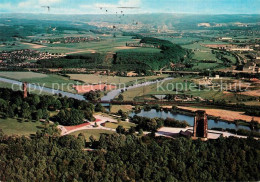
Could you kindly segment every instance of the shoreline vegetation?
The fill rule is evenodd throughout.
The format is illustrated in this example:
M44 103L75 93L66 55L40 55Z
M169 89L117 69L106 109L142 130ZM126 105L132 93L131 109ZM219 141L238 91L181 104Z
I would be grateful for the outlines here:
M155 106L148 106L133 108L133 112L134 111L138 113L141 109L143 109L147 111L152 110L150 109L155 109L159 111L161 110L174 113L182 114L190 116L195 116L195 114L194 110L190 109L182 108L177 106L161 107L157 105L153 105ZM212 116L208 114L208 119L210 119L223 122L229 123L233 123L236 125L247 126L254 130L254 129L257 130L260 128L260 124L258 122L246 121L245 121L241 119L230 121L232 120L227 120L223 119L220 117ZM200 110L202 109L197 109Z

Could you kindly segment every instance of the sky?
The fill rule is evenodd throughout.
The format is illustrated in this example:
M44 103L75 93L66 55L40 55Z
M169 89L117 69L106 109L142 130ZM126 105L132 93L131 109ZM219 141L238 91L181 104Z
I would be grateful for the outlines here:
M124 14L154 13L174 13L197 14L260 14L260 0L0 0L0 13L35 13L68 14L113 14L117 12L121 12L121 9L117 7L139 7L136 9L123 9ZM41 6L50 6L50 11L46 8Z

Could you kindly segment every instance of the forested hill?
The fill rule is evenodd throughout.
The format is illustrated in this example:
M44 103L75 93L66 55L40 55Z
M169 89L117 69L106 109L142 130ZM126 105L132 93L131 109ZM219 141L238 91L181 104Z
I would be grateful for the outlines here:
M174 61L174 62L178 62L182 60L180 59L183 58L187 53L187 51L180 46L171 42L167 40L163 40L151 37L143 37L145 38L141 39L140 43L152 44L159 47L168 59L170 59Z
M119 52L117 53L115 58L114 65L115 70L119 70L123 71L128 70L133 70L137 72L141 72L145 73L149 70L158 70L166 66L169 66L171 62L172 63L180 63L184 61L186 56L187 58L189 55L189 50L184 49L180 46L169 41L150 37L145 37L141 39L140 43L144 43L146 44L153 45L157 48L161 49L161 53L140 53L126 52L128 51L123 52Z

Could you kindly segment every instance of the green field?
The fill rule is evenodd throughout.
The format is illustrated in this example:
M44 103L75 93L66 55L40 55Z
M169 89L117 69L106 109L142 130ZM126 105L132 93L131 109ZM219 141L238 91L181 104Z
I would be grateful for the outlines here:
M216 63L194 63L194 65L193 69L196 70L204 70L211 69L211 70L215 68L220 64Z
M175 37L169 37L159 36L155 38L157 38L167 40L172 42L176 44L184 45L186 44L190 44L194 41L198 41L202 39L190 37L179 37L181 38Z
M20 122L16 119L12 119L8 118L9 119L0 119L0 129L2 129L5 134L10 135L21 135L30 136L30 134L35 134L37 130L40 130L42 126L42 123L40 122Z
M11 71L7 72L0 72L0 77L4 77L16 80L21 80L21 81L25 79L29 79L34 78L39 79L49 77L45 74L38 73L32 72L16 72Z
M217 100L225 98L223 92L221 91L216 91L210 90L212 91L193 89L193 91L192 92L189 88L192 83L191 81L192 77L186 77L182 78L176 78L172 80L168 81L166 81L162 84L157 87L157 84L150 85L145 87L137 88L129 90L123 93L124 99L125 100L129 101L133 100L137 97L143 96L146 95L154 95L175 94L184 94L188 95L199 96L205 99L215 99ZM174 90L174 87L176 90L176 86L178 91ZM182 90L179 88L183 88L183 91L179 91ZM185 80L189 80L186 83Z
M78 82L69 79L69 78L53 74L45 74L30 72L0 72L0 77L3 77L12 79L24 82L33 83L42 86L70 92L75 93L77 92L73 89L73 84L75 84Z
M133 127L137 126L133 123L122 121L118 123L106 123L105 126L106 128L110 128L115 129L119 126L122 126L126 129L130 129L133 125Z
M111 114L112 113L116 113L120 110L124 111L122 112L127 112L131 111L133 106L129 105L112 105L110 109Z
M251 96L242 95L238 95L231 93L229 93L225 92L225 88L222 90L218 87L202 89L196 88L196 84L201 77L197 77L185 76L187 77L180 78L176 78L172 80L166 81L163 83L158 85L158 87L157 88L157 84L150 85L145 87L137 88L129 90L123 93L124 99L124 100L129 101L135 100L146 95L148 96L153 95L163 95L168 94L179 95L183 95L183 94L195 97L200 97L204 99L212 100L213 99L217 101L218 100L223 100L223 98L226 102L235 103L241 103L241 98L245 103L255 105L255 102L247 102L248 99L253 99L255 98ZM228 82L232 82L233 81L228 79L224 79L222 80L213 80L212 83L222 82L223 81L224 88L226 83L228 87Z
M113 84L117 85L121 83L122 84L127 84L127 85L136 83L136 79L138 82L139 83L144 81L153 80L159 78L164 78L168 76L168 75L155 76L139 77L128 77L110 76L101 75L91 74L68 74L71 80L77 80L82 81L89 84L93 84L104 83Z
M31 49L32 47L33 46L21 44L20 42L16 42L15 41L16 45L1 45L0 47L0 51L11 51L18 50L27 49Z
M137 48L132 48L126 49L128 48L120 49L116 52L124 52L139 53L160 53L161 51L160 49L152 48L147 48L135 47Z
M197 43L196 41L196 43L184 45L182 45L182 47L188 49L197 50L210 51L210 48L205 47L201 45L203 43L199 42Z
M44 52L56 53L73 54L77 53L77 52L81 53L102 52L100 53L109 52L115 52L119 50L126 45L126 42L130 43L131 42L136 42L139 40L135 40L130 36L122 36L118 35L115 39L112 35L105 36L96 35L94 34L95 37L100 36L101 40L102 41L96 42L95 41L91 42L72 43L66 44L63 43L59 44L45 44L41 45L38 47L33 45L23 44L18 41L15 42L15 45L1 45L0 47L0 51L8 51L26 49L32 49ZM64 36L62 37L69 36L79 36L76 34L64 34ZM54 38L61 37L63 36L56 36L50 35L49 39ZM76 32L71 32L74 33Z
M46 47L38 49L40 51L47 51L53 53L59 53L76 54L77 52L81 53L98 52L102 53L111 52L115 52L120 49L126 45L126 42L137 42L137 40L133 40L131 37L123 36L118 36L114 39L111 34L110 36L105 37L101 37L101 41L99 42L84 42L80 43L60 44L50 44L44 45L48 47Z
M106 130L98 129L91 129L89 130L83 130L71 133L70 135L78 136L80 133L84 134L85 137L88 142L89 142L89 138L91 135L97 140L99 140L101 134L112 134L116 132Z
M195 51L194 54L193 59L200 60L211 60L216 61L221 63L222 61L218 59L217 59L215 54L211 54L213 53L210 51Z

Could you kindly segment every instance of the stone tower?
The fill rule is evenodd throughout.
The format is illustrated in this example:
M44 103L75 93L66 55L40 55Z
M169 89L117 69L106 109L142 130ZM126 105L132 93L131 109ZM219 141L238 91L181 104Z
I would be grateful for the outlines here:
M196 110L196 115L194 119L193 138L194 137L207 138L208 134L207 129L208 131L208 124L206 112L202 110L198 110L197 112Z
M26 98L27 98L28 94L27 91L28 93L27 88L27 82L23 82L23 97Z

